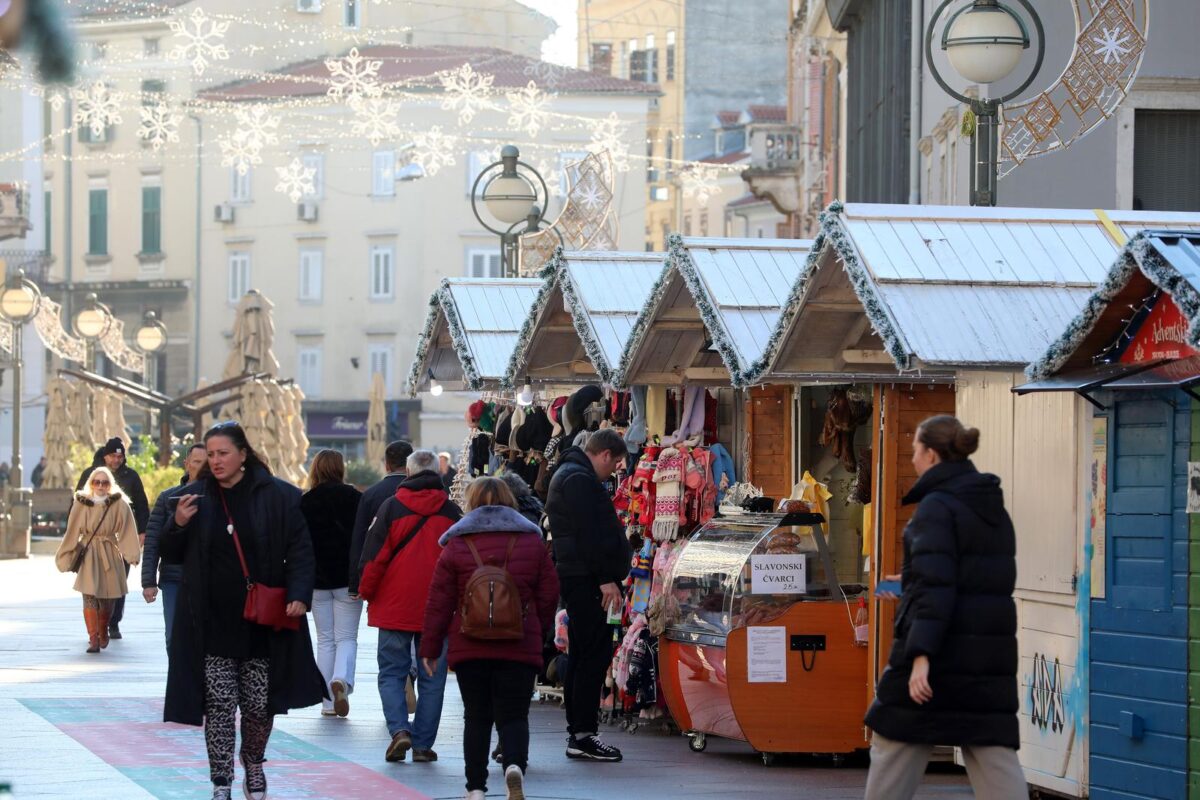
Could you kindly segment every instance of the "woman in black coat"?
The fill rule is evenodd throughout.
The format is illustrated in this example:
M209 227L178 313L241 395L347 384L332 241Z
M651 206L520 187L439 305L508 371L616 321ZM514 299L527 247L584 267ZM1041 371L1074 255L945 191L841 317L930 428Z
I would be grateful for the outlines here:
M183 582L173 627L163 721L204 726L214 800L230 800L234 775L235 717L240 706L242 742L240 756L245 772L245 796L251 800L265 799L267 784L262 765L275 714L321 702L323 681L314 661L304 616L312 602L314 567L312 545L300 507L300 491L273 476L254 451L238 423L227 422L206 432L207 471L181 495L159 539L162 559L183 564ZM240 544L251 580L268 587L286 587L286 616L300 618L298 630L275 631L242 618L248 588L236 544Z
M345 463L342 454L333 450L322 450L314 458L309 473L309 489L301 499L301 506L312 540L316 563L316 575L312 612L317 634L317 662L331 699L323 702L322 715L346 717L349 712L348 696L353 691L357 649L357 637L363 604L359 596L349 594L351 540L361 495L356 488L345 483Z
M873 732L867 799L905 800L915 794L934 745L961 746L976 797L1000 800L1023 800L1029 796L1019 760L1016 611L1012 597L1016 578L1015 536L997 476L978 472L968 457L978 448L979 430L966 428L953 416L937 416L922 422L914 436L913 463L919 478L902 502L919 504L905 530L901 600L895 616L893 648L865 721Z

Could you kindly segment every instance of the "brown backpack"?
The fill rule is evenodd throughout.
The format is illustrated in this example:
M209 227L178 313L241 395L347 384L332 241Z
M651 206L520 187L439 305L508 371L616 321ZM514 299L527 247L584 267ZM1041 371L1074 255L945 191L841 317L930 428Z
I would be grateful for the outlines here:
M507 568L517 537L512 535L509 542L503 566L484 564L473 541L465 539L478 566L467 581L462 599L460 632L468 638L489 641L518 641L525 637L524 621L525 609L521 601L519 587Z

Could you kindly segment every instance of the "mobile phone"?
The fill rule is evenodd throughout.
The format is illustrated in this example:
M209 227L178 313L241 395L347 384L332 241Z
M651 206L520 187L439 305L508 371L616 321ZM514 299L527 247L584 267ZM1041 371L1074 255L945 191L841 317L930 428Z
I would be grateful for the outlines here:
M899 581L879 581L875 587L875 594L886 593L894 594L898 597L902 595L901 584Z

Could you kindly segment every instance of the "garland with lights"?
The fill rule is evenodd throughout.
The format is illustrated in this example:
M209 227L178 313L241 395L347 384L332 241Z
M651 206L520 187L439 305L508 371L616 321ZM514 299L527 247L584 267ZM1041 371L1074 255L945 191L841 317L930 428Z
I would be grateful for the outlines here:
M412 366L407 383L410 396L416 397L426 359L436 331L439 315L444 315L450 335L453 348L459 360L463 373L463 382L467 389L476 391L482 388L482 380L479 374L454 302L449 279L444 278L429 300L429 308L425 325L418 337Z

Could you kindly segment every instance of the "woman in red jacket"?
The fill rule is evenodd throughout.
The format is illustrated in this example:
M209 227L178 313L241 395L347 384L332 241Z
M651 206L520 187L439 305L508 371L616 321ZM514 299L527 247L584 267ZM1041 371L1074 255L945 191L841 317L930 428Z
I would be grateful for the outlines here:
M483 800L487 790L488 752L494 723L500 738L508 799L521 800L529 743L528 713L536 676L542 665L543 633L552 627L560 588L554 566L542 542L540 529L520 514L510 489L497 478L479 477L468 487L464 501L468 513L442 535L443 549L431 583L419 653L426 671L432 671L448 637L448 665L455 670L465 709L464 749L468 800ZM524 614L524 637L519 640L482 640L462 633L462 597L478 565L473 548L483 564L503 566L507 555L507 570L517 585Z

